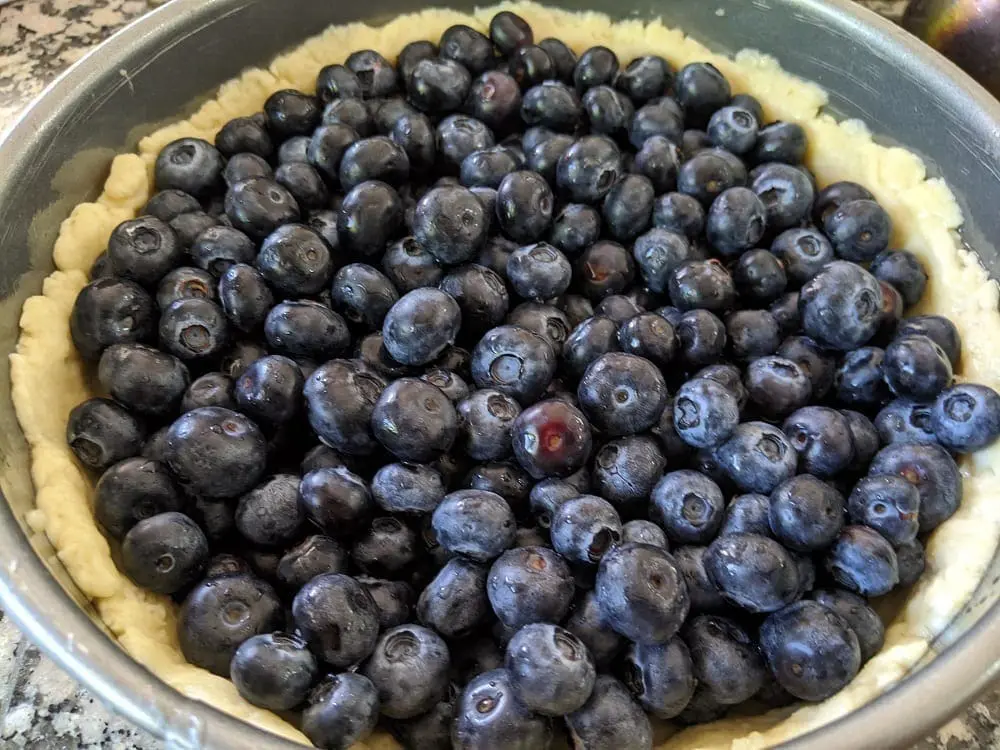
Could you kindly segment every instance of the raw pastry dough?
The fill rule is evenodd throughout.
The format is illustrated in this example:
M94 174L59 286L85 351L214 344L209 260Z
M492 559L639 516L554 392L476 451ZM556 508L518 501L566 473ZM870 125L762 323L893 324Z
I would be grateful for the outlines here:
M74 406L90 396L87 377L69 336L68 317L77 293L87 282L87 272L115 225L136 215L150 195L152 167L157 151L174 139L189 136L211 139L227 120L259 111L270 92L287 87L310 91L321 66L342 61L350 50L373 48L392 58L410 40L435 39L451 24L464 23L485 31L495 7L469 15L438 9L401 17L377 29L359 23L329 29L275 60L266 70L251 70L220 87L218 95L189 119L166 127L139 142L139 153L116 156L102 195L93 203L78 205L63 225L53 253L56 269L45 281L42 294L24 303L17 353L11 356L14 404L32 453L31 471L37 494L38 515L63 564L129 653L171 686L265 729L304 742L304 737L282 719L243 702L230 682L186 663L176 640L174 607L168 599L138 589L114 567L108 544L91 515L92 480L75 461L64 440L67 415ZM784 73L774 59L750 50L726 59L658 22L628 21L613 23L604 15L548 9L534 4L506 5L529 20L538 39L556 35L579 52L597 43L609 46L624 63L641 54L661 54L677 67L692 61L711 61L723 71L737 92L753 93L762 103L769 118L799 122L807 131L810 147L807 162L822 185L845 178L865 184L894 218L893 245L917 252L929 270L930 282L921 309L946 315L957 325L965 345L960 376L1000 389L1000 320L997 287L974 257L963 248L955 231L963 219L952 194L940 179L928 179L921 159L906 150L876 145L861 122L839 122L821 112L827 98L822 88ZM962 461L965 500L957 514L938 529L929 542L927 571L889 629L885 647L847 688L822 704L785 709L758 717L731 719L683 731L667 741L664 748L755 748L769 745L832 721L868 701L902 678L972 595L1000 539L1000 491L992 466L1000 465L1000 444ZM367 741L370 747L395 747L393 739L382 734Z

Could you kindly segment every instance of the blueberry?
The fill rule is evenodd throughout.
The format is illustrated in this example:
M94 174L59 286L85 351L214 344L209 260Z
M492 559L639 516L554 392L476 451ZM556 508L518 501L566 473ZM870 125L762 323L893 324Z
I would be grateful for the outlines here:
M254 361L234 384L234 393L236 402L244 413L263 424L277 425L287 422L297 415L300 408L301 396L304 380L301 370L293 360L283 356L270 355Z
M301 357L321 361L331 358L342 352L349 345L350 336L345 321L326 306L310 300L283 301L274 306L265 318L264 333L268 345L271 349L293 357Z
M880 323L876 336L877 340L887 340L892 338L902 318L904 305L901 295L892 285L879 280L882 297L882 306L880 312Z
M165 466L158 461L137 457L125 459L109 467L97 483L94 500L94 513L97 520L109 535L118 540L122 539L128 530L140 521L153 516L182 509L182 498Z
M160 346L182 360L201 361L218 356L229 345L230 335L227 321L222 309L214 302L201 298L186 298L174 301L161 313L159 325Z
M633 355L621 353L609 353L600 357L589 366L580 381L578 393L581 408L594 426L612 436L617 436L640 433L655 425L666 403L667 391L663 376L655 366L647 360Z
M759 197L765 207L767 227L772 231L778 231L798 226L808 218L814 201L814 187L806 175L796 166L775 162L763 164L755 169L750 176L752 189Z
M199 234L189 251L196 266L207 271L220 278L229 266L235 264L252 264L256 258L257 250L253 242L246 234L232 227L221 225L217 225L208 228Z
M561 82L552 80L543 82L529 89L524 93L520 113L525 124L547 127L557 132L570 133L575 132L583 116L581 97L572 88Z
M272 547L289 543L296 539L306 520L306 512L299 500L299 478L292 475L277 475L241 497L235 513L236 526L241 535L253 544Z
M309 163L308 152L310 137L305 135L297 135L289 138L282 143L278 149L277 159L278 165L296 163Z
M158 307L162 310L178 299L193 298L216 299L216 279L209 273L200 269L187 266L180 266L168 272L161 280L157 287L156 299Z
M528 407L517 415L510 427L511 441L514 455L519 464L536 480L549 476L565 476L571 474L581 467L589 457L592 445L590 426L584 416L576 407L561 400L546 400Z
M268 129L280 140L299 135L308 135L319 123L321 114L319 102L313 97L292 89L284 89L271 94L264 104L264 112L266 116Z
M395 360L408 365L427 364L439 356L455 339L461 323L461 312L458 304L449 294L432 288L419 288L406 294L390 307L383 324L384 345L389 353Z
M486 594L487 567L462 556L456 556L447 561L421 594L417 604L417 614L421 623L433 628L446 637L453 638L460 637L468 633L485 620L491 609Z
M798 332L801 328L801 322L798 307L800 292L788 292L782 295L769 306L769 310L775 318L783 334L790 334Z
M884 350L877 347L862 347L846 353L834 376L833 388L836 399L844 405L866 408L879 406L891 397L883 377Z
M113 464L138 454L146 435L146 429L142 422L123 407L111 400L102 398L92 398L78 405L70 412L66 429L67 442L79 461L89 468L99 471L104 471Z
M634 105L628 97L608 85L599 85L588 89L582 96L582 106L589 122L591 132L606 135L621 141L626 141L630 125L634 115Z
M525 19L511 11L501 11L492 17L489 26L489 36L501 54L508 55L520 48L533 43L533 33L531 27Z
M299 489L301 504L310 520L326 533L337 536L353 532L372 510L372 499L368 486L361 478L344 467L325 467L310 470L303 476Z
M607 499L626 514L630 514L642 507L667 464L667 460L654 440L645 436L629 436L606 443L596 454L594 461L594 475L595 491Z
M614 238L621 241L632 240L648 228L654 199L654 188L649 178L638 174L628 174L623 177L608 191L603 204L603 214L607 231Z
M402 185L408 178L410 169L409 160L403 148L387 136L378 135L358 140L346 148L340 161L338 176L343 189L349 191L366 181L380 181L392 186Z
M552 550L542 547L522 547L506 551L492 564L487 581L487 594L495 614L507 627L516 628L535 622L557 622L562 620L569 608L574 590L573 578L569 567L562 557Z
M638 108L632 120L629 130L629 142L637 150L641 149L647 140L657 137L662 137L675 144L679 144L683 136L683 114L679 106L674 100L667 97L661 97Z
M388 246L382 259L382 268L385 275L393 286L404 294L417 288L436 285L443 275L443 270L434 257L424 249L414 237L407 237Z
M826 570L837 584L846 589L867 597L884 595L893 589L899 581L899 576L896 556L890 543L876 531L865 526L850 525L845 527L827 553L824 562Z
M645 544L668 550L669 544L666 536L662 529L654 523L640 518L626 522L622 527L622 542Z
M223 180L228 188L247 179L256 178L274 179L274 172L267 160L253 153L239 153L233 155L227 162L223 174Z
M919 528L918 514L920 502L920 493L914 485L902 477L889 475L863 477L851 493L848 503L848 510L851 521L856 524L862 524L879 531L895 548L915 541Z
M456 750L485 750L489 748L516 747L526 750L543 750L551 744L552 730L548 719L530 711L516 699L511 682L511 676L505 669L496 669L478 674L467 684L456 705L456 716L452 728L452 747Z
M902 477L916 486L920 494L919 516L921 533L931 531L952 515L957 509L962 497L962 482L955 460L941 446L929 444L894 443L880 450L872 461L869 471L870 475L896 475Z
M839 492L824 482L809 474L802 474L779 485L772 494L769 511L769 524L774 537L791 550L799 552L815 552L826 548L835 540L844 524L845 501Z
M917 303L922 296L928 279L927 271L919 259L911 252L904 250L884 250L876 255L872 260L870 268L871 273L879 280L890 284L900 292L906 306L911 306Z
M209 559L204 571L204 578L207 579L233 575L249 574L251 571L250 565L242 558L226 553L220 553Z
M513 546L516 523L512 512L506 501L495 493L478 490L462 490L446 496L434 511L432 521L437 540L449 554L461 554L480 562L486 562L495 558Z
M716 584L709 578L705 565L706 547L688 545L675 548L673 552L675 561L685 582L690 600L690 610L692 614L717 612L724 611L727 607L727 603Z
M182 190L174 189L167 189L154 193L141 211L141 215L153 216L168 223L178 215L201 210L201 205L198 199Z
M461 163L460 172L461 183L467 187L489 187L497 190L505 177L517 169L517 161L511 151L502 146L495 146L470 153Z
M360 99L336 99L323 110L322 126L337 124L348 126L357 136L350 138L349 143L343 145L344 150L357 140L373 135L374 126L372 112ZM328 153L340 163L342 152L338 150L340 140L337 135L343 136L343 132L342 133L324 134L323 139L327 145L331 147ZM320 157L316 166L326 171L324 160ZM336 182L339 172L339 170L327 175ZM311 161L308 145L305 153L307 160ZM310 147L314 140L310 139Z
M784 264L772 253L762 249L754 249L743 253L737 260L732 270L732 276L737 291L741 299L750 304L769 304L778 298L784 291L787 285L787 277Z
M484 461L502 459L509 455L511 450L510 436L513 423L521 409L515 400L499 391L488 389L482 389L473 392L456 405L459 417L459 428L458 441L464 452L473 459Z
M852 442L854 449L854 455L850 468L862 471L866 470L871 460L881 447L880 437L876 428L869 418L859 412L850 410L840 410L842 415L847 419L851 433Z
M428 461L449 450L457 435L458 423L457 413L448 397L437 387L416 378L403 378L393 382L383 390L373 409L371 419L371 429L377 440L399 459L406 461Z
M779 347L781 339L780 328L773 314L767 310L756 310L746 309L733 312L726 316L725 322L727 330L727 335L733 358L738 361L752 360L775 353Z
M216 406L231 409L235 409L235 402L232 391L233 385L232 379L222 373L207 373L192 382L183 395L180 405L180 412L187 412L200 407Z
M498 191L496 211L501 229L509 237L515 241L525 243L537 241L544 236L551 222L553 207L553 196L551 188L541 175L530 171L517 171L507 175L500 184ZM557 296L561 291L546 296ZM568 263L564 275L568 275ZM566 290L563 284L562 291Z
M538 46L545 50L553 61L557 80L565 82L572 82L573 74L577 61L575 53L561 40L553 38L546 38L538 42Z
M676 354L677 342L673 327L659 314L641 312L628 318L618 329L618 342L622 351L645 358L662 368L667 367ZM602 307L610 301L619 298L611 296L601 302Z
M711 723L723 718L726 714L729 707L719 703L714 699L707 688L698 686L687 705L675 718L676 723L686 726Z
M482 122L472 117L456 114L445 117L438 125L436 131L436 144L441 166L457 173L464 159L473 152L495 146L495 137L491 130Z
M359 140L360 136L353 126L338 119L323 124L314 131L308 143L306 155L309 163L321 172L328 180L335 181L339 179L339 169L344 154L350 146Z
M822 225L828 216L835 212L839 207L849 202L857 200L874 200L874 196L864 187L856 183L848 181L840 181L831 184L821 190L817 195L813 212L814 218L818 224Z
M159 151L154 168L154 181L157 190L177 189L198 198L205 196L219 185L224 159L215 146L199 138L183 138L170 142Z
M948 319L942 316L934 315L921 315L902 320L896 333L897 338L912 335L921 335L929 337L946 353L953 366L957 366L961 356L961 343L960 336L954 324Z
M609 295L622 293L631 285L635 275L635 267L631 256L623 246L615 242L607 240L599 240L585 249L577 259L575 266L575 276L580 293L594 301Z
M718 260L692 260L678 266L669 277L668 284L671 302L680 310L702 309L717 313L734 307L736 294L733 279Z
M625 750L644 750L653 747L653 731L647 716L623 684L611 676L602 674L597 677L591 696L581 708L566 717L566 722L574 747L583 750L594 750L598 748L615 747Z
M737 157L717 149L708 149L698 153L682 164L678 173L678 191L696 199L704 206L709 206L716 197L729 188L746 186L747 176L745 166ZM772 225L769 218L766 225Z
M776 356L765 356L752 361L747 368L745 382L750 400L763 414L776 419L782 418L807 404L812 395L812 382L803 367L795 361Z
M895 442L925 442L934 443L938 441L932 426L932 405L901 398L890 402L876 415L874 422L883 444Z
M935 401L931 416L933 431L940 443L950 450L962 454L974 452L991 445L1000 433L1000 396L989 386L967 383L962 383L946 389L939 394Z
M706 237L716 251L725 257L734 257L756 245L763 236L766 224L765 209L763 202L753 191L742 187L731 187L719 194L713 201L707 215L706 226Z
M463 187L439 187L429 191L417 202L413 233L418 242L442 264L456 264L467 260L475 255L485 242L487 231L487 217L484 207L475 194Z
M839 615L856 635L860 646L861 662L866 662L881 650L884 643L885 629L880 616L859 596L850 592L838 589L816 590L811 598Z
M418 625L407 624L395 627L382 634L362 672L378 689L380 708L383 715L395 719L409 719L424 713L446 697L448 686L448 673L451 663L448 647L442 638L433 631Z
M781 483L796 474L797 455L789 440L778 428L763 422L745 422L738 426L731 437L716 450L716 456L723 471L744 492L770 493Z
M598 569L595 591L602 612L613 630L638 643L651 644L666 642L677 632L688 612L689 601L683 579L672 557L664 549L642 544L629 543L612 547L603 557Z
M743 107L730 105L717 110L711 115L707 127L707 132L713 144L718 147L739 155L745 154L753 150L758 137L759 124L754 114Z
M183 249L174 231L168 224L153 216L142 216L135 219L123 222L114 228L108 240L108 257L113 275L129 279L145 286L155 285L163 276L181 261Z
M722 705L731 705L745 701L757 693L765 681L765 667L759 651L747 632L734 621L724 617L709 615L697 615L686 625L683 636L689 648L693 675L700 688L708 693L714 701Z
M711 543L704 554L704 567L709 579L720 591L724 599L745 610L756 613L777 611L800 596L800 581L799 570L793 557L781 544L767 536L754 533L737 532L721 535Z
M748 394L743 384L741 371L735 365L729 364L708 365L697 371L692 377L712 380L723 386L735 397L738 407L742 411L748 399Z
M897 562L899 574L899 587L909 587L918 581L925 568L925 554L923 545L918 540L910 543L901 545L896 548Z
M559 190L567 196L572 202L593 204L602 201L622 175L621 152L611 139L602 135L589 135L579 138L560 158L557 166L556 179Z
M667 473L657 482L650 496L650 515L665 531L671 542L681 544L706 543L714 537L722 521L725 503L722 493L718 485L706 476L690 470L680 470Z
M475 75L481 73L490 68L494 67L494 53L493 46L489 39L480 32L465 25L454 25L445 30L441 37L439 45L441 58L457 61Z
M510 74L519 85L521 89L527 89L555 77L555 67L553 61L545 50L535 45L528 44L519 47L509 55L508 66Z
M328 750L346 750L367 737L374 731L379 717L379 702L377 690L368 678L352 672L346 672L327 676L308 695L308 704L302 712L302 730L313 744Z
M525 329L514 326L506 325L489 330L480 340L473 351L472 368L473 379L479 388L492 388L519 401L523 405L533 403L542 394L554 375L556 365L555 354L546 339Z
M680 234L689 238L697 237L703 231L705 219L705 210L695 197L682 193L674 192L668 192L657 197L655 201L652 216L654 226L663 229Z
M708 310L694 309L683 313L674 326L679 342L679 357L682 364L688 368L698 368L718 362L722 357L727 341L726 329L722 321Z
M596 679L596 671L593 659L584 643L570 632L555 625L537 623L524 626L513 637L507 645L505 663L514 695L528 709L547 716L562 716L580 709L590 696Z
M828 393L833 384L836 366L836 362L831 353L812 339L806 336L790 336L783 341L777 351L777 356L797 362L805 371L812 383L813 396L820 399Z
M274 181L263 178L253 178L235 184L226 192L225 203L226 214L235 228L241 231L254 240L262 240L281 225L296 221L300 218L300 211L297 203L289 191Z
M379 53L370 49L352 52L347 58L345 64L357 77L361 85L362 96L366 99L375 99L385 97L395 92L397 84L396 73L391 63Z
M835 259L833 247L824 235L811 227L787 229L777 236L771 246L771 252L784 264L789 280L796 284L804 284L817 275L827 265Z
M552 517L550 530L553 546L566 559L572 562L597 564L607 551L621 540L622 527L620 519L614 507L604 499L591 495L581 495L560 504Z
M799 454L799 465L804 472L821 477L834 477L850 465L854 457L854 447L850 425L846 417L836 410L821 406L806 406L792 413L785 421L782 428L792 445Z
M619 349L617 327L611 319L601 316L593 316L577 325L566 340L562 354L563 363L575 377L582 376L588 366L602 355Z
M202 211L180 214L168 223L170 227L174 232L182 249L188 250L202 233L211 227L219 224L219 219L215 216Z
M354 360L332 360L318 368L307 380L303 392L307 404L310 423L322 441L338 450L354 455L366 455L372 452L377 444L370 431L369 424L374 407L386 385L385 381L373 371Z
M136 413L154 416L167 416L176 409L190 381L187 367L177 358L141 344L115 344L107 348L101 356L98 373L101 384L114 399Z
M117 344L150 342L155 332L155 305L151 296L136 283L112 277L105 277L91 282L80 291L75 300L70 317L70 332L76 349L84 359L97 361L106 347Z
M807 138L803 127L796 123L778 121L760 128L754 146L749 155L751 160L756 163L779 162L795 165L802 163L807 149ZM763 124L763 120L758 119L759 123Z
M714 380L703 378L698 378L685 382L677 392L674 402L674 425L678 435L689 445L700 448L714 447L727 440L739 422L740 411L736 396L727 388Z
M665 94L672 85L674 72L670 64L662 56L648 55L635 58L617 75L614 81L615 87L627 94L635 103L644 103L650 100L655 99Z
M519 465L508 462L492 462L475 465L469 469L465 475L462 486L466 488L480 490L500 495L519 513L523 510L526 504L531 486L531 478Z
M525 166L532 171L541 175L550 184L555 183L559 161L565 153L575 142L574 137L560 133L551 133L546 139L527 150L525 160Z
M221 676L228 676L232 657L239 645L252 636L275 631L281 626L283 615L280 600L272 588L265 582L247 574L234 574L204 580L195 586L184 600L178 615L178 636L180 648L188 662Z
M812 601L801 601L773 614L764 621L760 631L761 648L770 669L782 687L797 698L810 701L819 701L834 695L850 682L858 672L862 661L858 638L845 620L832 609Z
M335 99L344 99L361 98L363 93L361 82L355 72L341 64L334 64L321 67L316 80L316 90L317 96L322 104L328 104Z
M316 576L325 573L345 573L348 565L347 553L341 545L330 537L318 534L309 536L286 552L279 560L276 571L276 577L286 590L295 593L310 580Z
M398 294L389 279L372 266L356 263L342 267L334 277L331 289L331 298L334 305L349 321L371 328L380 328L388 311L398 300Z
M292 606L292 613L297 628L312 650L323 662L335 668L344 668L357 662L371 654L376 644L378 633L378 610L368 591L354 579L343 574L327 573L314 577L296 594Z
M261 273L252 266L241 263L234 263L226 269L219 281L218 287L220 303L227 318L234 327L248 333L259 331L263 326L268 314L274 305L274 295Z
M658 718L666 720L674 718L685 708L694 693L697 682L694 676L691 656L687 646L678 636L665 643L652 645L631 644L624 658L624 681L644 709Z
M729 103L731 96L731 89L729 83L720 71L710 63L695 62L684 66L677 74L674 87L678 101L684 108L686 119L695 126L706 124L712 114Z
M887 247L892 227L891 220L885 210L873 200L862 199L843 203L825 216L823 227L825 234L829 237L837 256L845 260L860 262L870 261Z
M423 112L434 114L446 114L454 111L460 107L470 89L471 77L469 71L459 63L449 59L429 57L416 62L406 79L408 101Z
M665 194L676 188L678 171L681 159L677 146L664 136L660 135L652 135L644 140L635 157L633 171L644 176L649 179L656 194L663 198ZM660 203L656 200L654 206Z
M144 518L133 525L124 535L121 550L123 572L137 585L159 594L173 594L183 589L196 580L208 560L209 552L207 539L197 524L184 514L174 511L168 511Z
M241 696L253 705L276 711L292 710L303 703L318 673L318 668L315 657L310 653L304 642L295 637L279 632L252 636L241 644L234 654L230 670L230 677Z
M922 401L934 399L938 394L952 384L953 372L951 362L944 350L930 337L916 334L906 334L898 337L892 341L886 349L882 369L883 376L889 387L896 395Z

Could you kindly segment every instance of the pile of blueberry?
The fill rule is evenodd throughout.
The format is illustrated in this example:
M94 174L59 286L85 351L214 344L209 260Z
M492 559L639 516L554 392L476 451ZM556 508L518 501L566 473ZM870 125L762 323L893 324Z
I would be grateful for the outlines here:
M889 249L890 218L864 187L844 181L819 190L802 162L807 143L799 125L765 121L758 101L731 89L715 67L697 62L675 72L660 56L640 57L623 68L612 51L596 46L578 57L556 38L537 42L525 20L503 11L484 35L464 25L405 47L395 65L369 49L319 71L315 96L286 89L270 96L262 114L228 121L212 143L190 137L167 144L155 163L156 192L140 217L117 226L72 311L72 337L108 395L79 404L69 418L68 441L80 461L100 475L93 507L100 525L121 547L121 568L136 584L179 601L179 642L189 662L231 679L250 703L292 715L318 747L344 749L382 723L410 748L545 748L564 727L579 748L649 748L652 716L687 724L711 721L731 709L823 700L844 687L883 643L884 625L866 600L917 581L925 565L921 539L956 511L963 490L954 455L979 450L1000 434L1000 395L985 386L952 383L962 347L954 324L940 316L901 317L922 296L927 273L912 253Z

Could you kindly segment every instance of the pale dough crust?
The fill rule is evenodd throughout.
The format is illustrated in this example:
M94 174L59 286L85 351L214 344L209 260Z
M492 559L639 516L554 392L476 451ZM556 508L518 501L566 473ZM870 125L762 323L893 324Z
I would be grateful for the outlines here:
M32 525L45 531L67 570L129 654L174 688L272 732L304 742L305 738L287 722L242 700L230 682L186 663L175 636L175 608L168 599L140 590L116 569L108 543L90 513L93 484L65 443L68 411L91 395L87 377L69 336L68 317L75 298L87 281L87 272L117 223L134 217L150 196L152 165L159 149L176 138L191 136L210 140L227 120L259 111L267 95L284 87L313 91L316 73L321 66L342 61L351 50L373 48L392 58L408 42L424 38L436 40L447 26L462 22L485 31L495 7L471 16L439 9L403 16L378 29L361 24L331 28L274 61L267 70L251 70L220 87L218 95L188 120L164 128L139 142L139 153L116 156L102 194L95 202L78 205L63 224L53 254L57 270L45 280L42 295L26 300L17 352L10 357L14 404L32 453L31 471L38 498ZM957 325L965 344L960 377L1000 388L1000 321L997 286L957 237L962 215L948 187L940 179L927 179L922 160L906 150L876 145L861 122L839 122L820 112L827 100L823 89L783 72L774 59L749 50L727 59L657 22L627 21L613 24L604 14L575 14L531 4L506 5L529 20L538 39L556 35L579 52L598 43L612 48L624 62L642 54L661 54L678 67L691 61L709 61L720 67L737 92L750 92L761 100L770 118L798 122L807 130L810 146L808 163L822 185L847 178L868 186L894 219L893 245L916 252L927 266L931 277L921 310L945 314ZM847 688L822 704L785 709L756 717L731 719L682 731L662 747L756 748L771 745L834 720L885 691L927 653L930 644L969 599L1000 540L1000 488L993 467L1000 464L1000 444L962 461L964 500L959 512L936 531L928 545L928 569L889 628L885 647ZM382 734L367 741L369 747L396 747L392 739Z

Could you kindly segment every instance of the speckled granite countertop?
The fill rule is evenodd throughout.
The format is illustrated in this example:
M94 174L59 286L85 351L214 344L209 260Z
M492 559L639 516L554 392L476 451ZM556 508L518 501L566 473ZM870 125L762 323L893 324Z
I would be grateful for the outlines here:
M163 746L152 737L115 716L38 651L0 611L0 747L39 750L157 750ZM128 21L162 3L151 0L0 0L0 130L63 69ZM936 735L921 742L914 750L969 750L981 748L1000 748L1000 689L942 728ZM905 0L858 0L890 18L900 16Z

